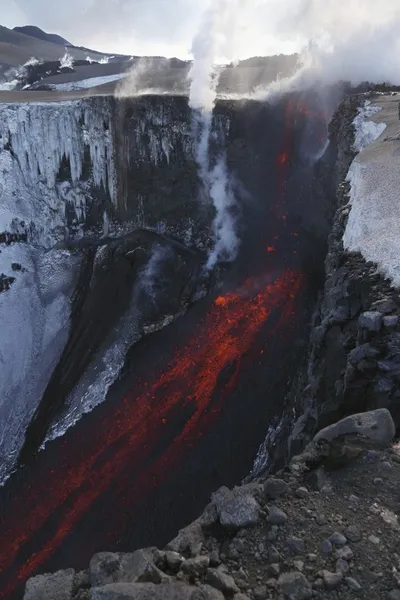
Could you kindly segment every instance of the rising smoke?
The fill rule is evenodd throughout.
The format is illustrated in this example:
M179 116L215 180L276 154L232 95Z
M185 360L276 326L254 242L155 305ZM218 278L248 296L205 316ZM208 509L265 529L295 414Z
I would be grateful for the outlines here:
M301 68L291 81L292 85L299 88L312 85L316 80L324 84L344 80L356 85L365 81L376 83L388 82L396 85L400 85L400 6L398 0L382 0L378 3L373 0L349 0L344 7L339 7L336 0L295 0L292 5L291 10L280 20L276 34L283 38L297 35L304 41L300 55ZM278 89L282 82L277 82L273 89Z
M218 260L232 261L236 257L239 245L234 214L234 210L236 202L225 159L222 154L212 167L210 153L210 142L213 110L217 96L220 68L216 66L221 56L234 59L238 20L245 3L238 0L217 0L204 13L199 30L193 41L192 51L194 60L189 74L190 84L189 104L193 112L193 129L197 146L195 155L205 193L209 195L216 211L213 227L215 244L207 263L207 269L213 268Z

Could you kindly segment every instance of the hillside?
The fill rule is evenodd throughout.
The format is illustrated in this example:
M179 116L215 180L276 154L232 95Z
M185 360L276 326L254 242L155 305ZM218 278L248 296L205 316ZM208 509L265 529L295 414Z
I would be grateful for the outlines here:
M64 50L59 43L52 43L48 41L44 41L28 35L0 26L0 72L12 67L16 67L25 63L32 57L47 61L56 61L64 54ZM95 60L103 57L103 54L94 51L82 50L70 46L69 53L77 60L85 60L88 56Z
M60 36L56 34L50 34L45 32L41 29L35 26L29 26L15 27L13 31L44 41L49 42L54 44L65 45L73 45L65 39Z

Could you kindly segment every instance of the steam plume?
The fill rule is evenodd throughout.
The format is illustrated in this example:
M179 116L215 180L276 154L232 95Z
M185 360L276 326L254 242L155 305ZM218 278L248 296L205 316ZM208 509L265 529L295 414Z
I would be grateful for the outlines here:
M239 0L218 0L204 13L199 31L194 39L192 49L194 60L189 74L190 84L189 104L193 111L193 122L195 138L197 143L196 156L204 189L209 195L217 212L213 226L215 238L215 246L208 259L207 267L211 269L219 259L234 260L239 246L233 212L235 204L235 198L229 178L225 159L221 155L212 168L210 157L210 140L212 124L212 115L217 95L217 89L220 69L215 65L223 56L233 60L237 19L244 3Z

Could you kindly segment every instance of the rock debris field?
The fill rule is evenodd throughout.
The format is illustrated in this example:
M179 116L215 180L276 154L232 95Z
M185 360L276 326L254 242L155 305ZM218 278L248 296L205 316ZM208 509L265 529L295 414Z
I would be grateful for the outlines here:
M393 442L395 427L389 412L385 408L349 417L319 432L301 455L294 457L288 466L276 474L233 489L222 488L215 493L202 515L184 529L162 550L151 548L136 551L130 554L99 553L93 557L87 571L77 573L72 569L49 575L38 575L27 582L24 600L225 600L286 600L367 598L373 600L400 600L400 559L398 514L400 510L400 446Z

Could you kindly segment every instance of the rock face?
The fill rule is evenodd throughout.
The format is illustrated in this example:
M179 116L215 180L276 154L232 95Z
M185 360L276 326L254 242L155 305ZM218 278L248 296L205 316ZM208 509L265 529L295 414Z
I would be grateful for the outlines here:
M374 265L366 262L360 254L350 254L344 251L342 239L349 212L348 203L349 183L344 180L355 153L353 149L354 135L353 122L358 106L365 98L353 97L343 103L330 125L330 133L337 146L338 157L335 169L335 180L338 187L337 198L337 208L329 241L328 255L325 262L326 278L325 287L311 336L309 355L307 361L307 375L303 375L295 386L297 391L299 417L289 441L289 453L298 453L310 440L316 432L348 415L383 408L390 410L396 428L400 428L400 394L397 390L400 382L400 331L399 327L400 299L398 292L377 273Z

